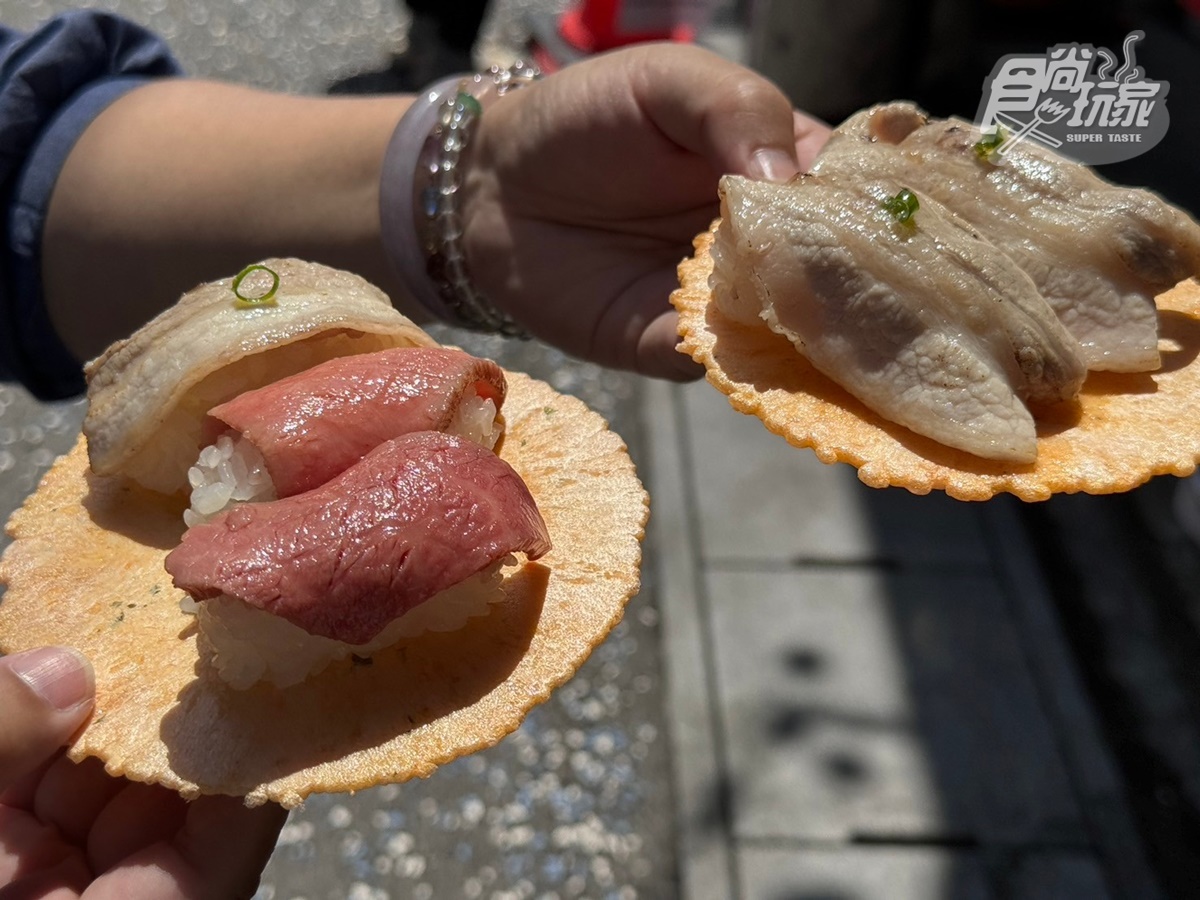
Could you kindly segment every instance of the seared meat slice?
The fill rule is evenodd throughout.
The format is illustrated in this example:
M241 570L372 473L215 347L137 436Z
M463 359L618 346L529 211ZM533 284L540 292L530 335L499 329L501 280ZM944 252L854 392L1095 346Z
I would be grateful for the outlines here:
M1080 345L1088 368L1118 371L1142 371L1158 368L1156 294L1200 271L1200 227L1188 216L1149 191L1120 187L1105 181L1086 167L1062 157L1031 140L1021 141L1001 157L976 153L980 131L962 119L931 120L911 103L890 103L860 112L838 128L813 169L847 184L887 176L939 201L969 222L1024 269Z
M502 405L506 387L503 371L497 364L454 349L410 347L340 357L236 397L210 410L204 426L204 441L212 443L229 428L249 440L263 457L277 496L286 497L318 487L355 463L373 448L393 437L416 431L453 431L456 412L464 402L477 397L492 401L494 409Z
M1052 402L1074 397L1085 375L1075 344L1022 269L933 200L921 195L919 211L907 222L899 222L882 205L902 188L899 179L855 179L809 175L780 186L727 175L721 182L722 218L714 245L713 298L724 313L746 324L765 324L789 338L812 364L881 415L942 443L988 458L1027 463L1036 457L1035 426L1023 399Z
M165 567L177 586L199 601L226 595L276 615L312 634L352 644L366 644L399 616L519 550L532 560L551 550L548 532L529 490L514 469L488 449L462 438L436 432L415 432L382 443L360 461L317 489L276 501L238 505L185 532L182 542L166 556Z

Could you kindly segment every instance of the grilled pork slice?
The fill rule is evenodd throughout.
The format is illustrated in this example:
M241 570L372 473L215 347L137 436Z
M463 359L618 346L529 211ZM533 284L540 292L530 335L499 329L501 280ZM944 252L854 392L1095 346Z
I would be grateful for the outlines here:
M523 480L506 462L474 442L442 433L420 432L399 437L380 445L355 465L317 489L282 500L236 506L185 532L181 544L167 556L165 566L177 586L199 601L225 595L282 618L312 634L352 644L367 644L397 617L517 551L534 560L551 549L547 529Z
M765 323L788 338L813 365L883 416L942 443L984 457L1022 463L1036 459L1034 420L1023 401L1055 402L1076 396L1085 374L1076 345L1022 269L935 202L921 195L919 210L907 221L898 221L883 205L902 188L898 180L864 179L851 186L843 179L811 174L780 186L727 175L721 182L722 219L714 246L713 298L724 313L744 323Z
M1189 216L1148 191L1112 185L1086 167L1062 157L1031 140L1023 140L1002 154L976 150L981 134L972 124L958 119L932 120L913 104L900 102L878 106L856 114L838 127L813 169L843 183L882 177L894 178L950 208L1006 253L1027 273L1080 345L1085 363L1091 370L1144 371L1159 367L1155 295L1200 271L1200 227Z
M128 476L148 489L168 494L184 491L188 484L187 474L200 444L202 424L209 409L241 392L305 369L327 359L392 347L437 346L432 338L394 308L384 293L355 274L296 259L266 259L259 265L280 279L271 306L238 307L230 277L197 286L127 339L116 342L85 367L88 383L88 413L83 425L91 467L95 474Z
M277 497L285 497L315 488L346 469L385 440L414 431L456 431L490 448L494 446L500 433L495 417L504 400L506 386L503 371L496 363L448 348L398 348L334 359L300 373L245 393L211 409L204 427L205 442L211 444L228 429L251 444L263 458Z

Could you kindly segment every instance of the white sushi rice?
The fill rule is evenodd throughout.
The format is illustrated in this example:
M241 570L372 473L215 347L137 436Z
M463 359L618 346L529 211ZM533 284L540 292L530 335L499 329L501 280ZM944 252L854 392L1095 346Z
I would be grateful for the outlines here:
M503 422L498 418L496 405L492 400L481 398L472 386L464 394L447 429L447 433L458 436L482 445L488 449L494 449L503 431Z
M184 511L184 520L189 528L207 521L226 508L240 502L259 502L276 499L276 493L262 456L255 446L235 431L231 430L219 437L216 443L205 447L201 452L196 462L188 471L188 479L191 490L190 507Z
M352 655L366 658L399 641L425 633L458 631L473 617L487 615L491 604L503 596L497 589L502 579L501 566L517 562L511 555L470 578L446 590L394 620L369 643L357 645L313 635L282 618L225 595L198 603L198 625L212 652L211 660L221 679L239 691L265 680L282 689L300 683L334 662Z

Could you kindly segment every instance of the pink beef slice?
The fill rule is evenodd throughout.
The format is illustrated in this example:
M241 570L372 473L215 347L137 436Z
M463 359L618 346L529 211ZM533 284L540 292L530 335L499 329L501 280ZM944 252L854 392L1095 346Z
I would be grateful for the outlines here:
M185 533L181 544L167 556L165 566L177 586L200 601L223 593L282 617L310 633L358 645L373 639L390 621L516 550L535 560L551 548L546 526L527 487L511 466L486 449L466 439L435 432L419 432L391 439L320 488L282 500L235 506Z
M316 488L350 466L383 441L413 431L446 431L466 391L473 386L478 395L501 406L507 389L503 372L497 364L448 348L398 348L337 358L258 389L247 392L210 410L205 425L204 442L211 443L230 427L240 433L262 453L279 498Z

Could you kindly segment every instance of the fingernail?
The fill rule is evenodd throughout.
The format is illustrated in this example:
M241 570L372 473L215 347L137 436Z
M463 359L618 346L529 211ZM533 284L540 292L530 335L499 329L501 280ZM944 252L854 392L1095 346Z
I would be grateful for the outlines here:
M748 173L752 178L777 183L782 183L787 181L799 172L796 163L784 150L768 148L756 150L752 155Z
M6 658L9 668L50 705L59 710L70 710L92 699L94 676L90 662L81 654L71 648L55 647L44 647L12 655Z

